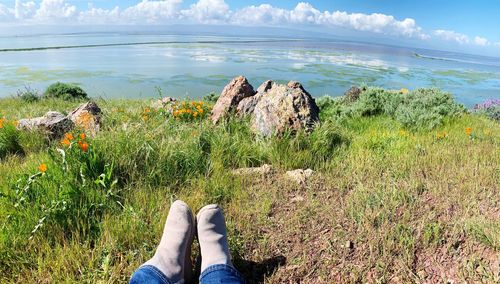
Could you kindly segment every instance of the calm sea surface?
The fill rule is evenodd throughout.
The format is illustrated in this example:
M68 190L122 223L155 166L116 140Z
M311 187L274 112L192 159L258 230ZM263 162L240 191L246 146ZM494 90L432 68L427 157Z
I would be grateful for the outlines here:
M76 35L56 35L13 37L0 37L0 97L10 96L26 86L42 91L52 82L61 81L80 84L91 96L141 98L156 97L158 87L168 96L198 98L212 92L219 93L227 82L234 76L245 75L255 88L265 80L287 81L292 80L300 81L311 94L317 97L325 95L339 96L352 85L364 84L394 89L426 87L437 87L452 93L461 102L469 106L491 98L500 99L500 59L444 52L318 39L292 40L277 40L262 38L210 37L192 36L98 34L80 34ZM73 47L69 48L55 48L51 47Z

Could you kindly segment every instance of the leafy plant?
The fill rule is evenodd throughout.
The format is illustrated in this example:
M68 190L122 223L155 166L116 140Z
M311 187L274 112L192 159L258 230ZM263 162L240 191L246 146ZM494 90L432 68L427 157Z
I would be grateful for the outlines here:
M61 82L56 82L48 87L43 95L48 98L60 98L65 100L78 99L82 99L87 98L87 93L80 87L74 84L63 83Z
M19 142L20 138L19 132L17 130L14 124L10 122L7 122L4 118L0 118L0 159L4 158L10 154L18 154L23 153L23 149Z
M31 89L30 87L26 86L24 90L18 90L17 93L17 97L26 102L30 103L39 101L41 96L40 95L37 90Z
M324 111L327 113L326 119L340 120L341 121L346 118L365 116L388 115L408 128L417 129L432 129L442 124L445 117L455 117L466 111L464 106L456 103L451 94L443 92L437 89L418 89L408 93L406 90L395 91L387 90L380 88L366 88L361 94L358 100L354 102L350 102L340 99L324 99L320 101Z

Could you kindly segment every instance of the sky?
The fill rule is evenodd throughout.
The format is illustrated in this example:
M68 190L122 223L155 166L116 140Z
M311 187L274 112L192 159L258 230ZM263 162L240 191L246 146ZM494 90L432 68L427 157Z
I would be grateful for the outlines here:
M406 45L489 55L500 56L500 15L500 1L488 0L457 0L453 1L435 0L404 1L400 0L331 0L327 1L265 0L0 0L0 27L13 31L22 26L32 26L37 27L46 25L77 26L82 27L96 25L177 25L189 24L218 26L273 27L307 30L333 35L340 34L369 41L374 39L385 40L394 45Z

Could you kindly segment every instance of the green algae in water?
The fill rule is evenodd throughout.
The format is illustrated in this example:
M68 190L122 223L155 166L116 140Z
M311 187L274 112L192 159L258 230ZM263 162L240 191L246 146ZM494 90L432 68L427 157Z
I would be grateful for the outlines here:
M458 79L462 80L469 84L478 84L484 81L491 80L500 80L500 74L491 72L485 72L470 70L437 70L432 72L433 74L445 77L454 77Z

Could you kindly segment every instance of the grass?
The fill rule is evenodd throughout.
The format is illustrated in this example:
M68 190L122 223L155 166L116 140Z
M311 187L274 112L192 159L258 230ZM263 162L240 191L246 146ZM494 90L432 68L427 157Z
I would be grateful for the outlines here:
M337 111L324 106L321 125L311 134L300 133L264 139L252 134L247 120L234 120L215 126L206 118L174 119L163 112L149 109L149 102L137 100L97 100L103 111L103 127L97 137L81 139L79 130L74 131L71 147L48 141L41 134L15 131L10 125L20 118L39 116L49 110L68 111L81 102L49 99L32 102L11 98L0 100L4 140L0 140L0 149L10 149L0 159L0 282L126 282L137 267L152 256L159 240L170 204L177 198L184 200L195 210L210 202L220 203L225 210L229 233L229 241L236 265L252 283L304 282L309 283L356 282L370 283L401 282L496 282L500 280L498 271L499 235L499 123L484 117L468 113L440 118L434 129L405 127L407 122L384 112L368 115L350 115L335 119ZM230 169L257 166L270 163L276 170L270 177L232 176ZM298 185L284 178L284 171L298 168L313 168L317 173L304 185ZM89 144L84 152L79 139ZM46 164L46 172L41 171L41 164ZM64 158L56 148L64 150Z

